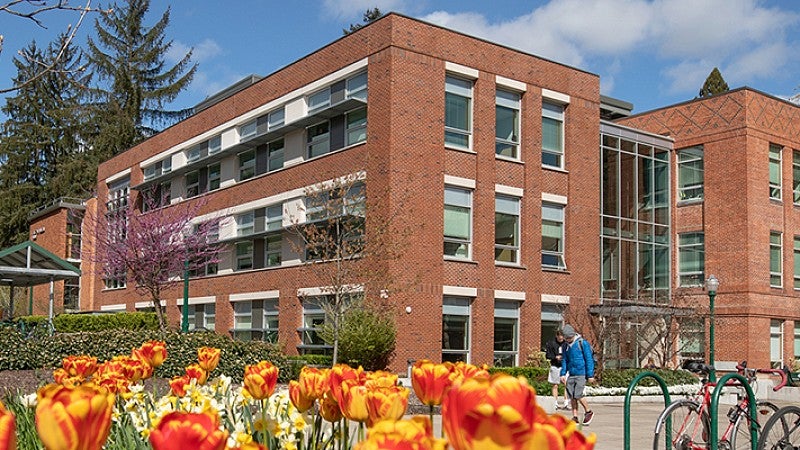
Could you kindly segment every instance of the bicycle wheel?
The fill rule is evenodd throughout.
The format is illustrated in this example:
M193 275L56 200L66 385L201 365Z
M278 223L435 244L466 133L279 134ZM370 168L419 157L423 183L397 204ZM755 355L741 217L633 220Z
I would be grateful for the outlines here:
M789 450L800 449L800 407L794 406L786 406L777 411L765 424L758 442L758 449L763 450Z
M691 400L681 399L672 403L661 413L656 424L653 445L654 450L674 449L679 450L692 450L707 447L709 421L707 412L701 409L697 403ZM671 419L671 430L667 429L667 418Z
M738 450L748 450L752 449L752 444L750 432L750 420L749 413L741 410L737 415L735 424L730 437L730 447L724 447L726 443L720 442L719 450L727 450L727 448ZM779 408L775 404L768 401L757 401L756 406L756 420L759 427L759 432L762 430L766 423Z

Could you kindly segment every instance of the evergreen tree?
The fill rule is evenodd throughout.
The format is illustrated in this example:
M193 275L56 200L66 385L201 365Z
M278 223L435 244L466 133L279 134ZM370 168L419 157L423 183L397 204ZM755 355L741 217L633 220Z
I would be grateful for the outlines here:
M714 67L705 81L698 95L701 98L719 94L729 91L728 85L725 81L717 67Z
M93 70L104 85L96 89L97 136L91 142L108 156L116 155L157 132L159 126L167 126L186 117L191 113L191 109L171 110L164 109L191 81L196 71L196 64L191 64L191 51L172 67L167 67L163 58L173 43L165 40L165 30L169 23L170 9L166 10L158 21L150 27L144 25L145 16L150 6L150 0L128 0L124 7L114 6L112 13L104 15L95 21L97 42L89 38L88 51Z
M13 97L7 98L3 111L7 118L2 127L0 144L0 248L25 240L28 234L27 216L36 207L59 196L68 195L85 195L84 187L71 183L58 190L50 185L50 181L59 177L60 165L81 150L80 142L83 122L81 100L90 76L85 74L82 57L78 49L69 43L64 47L65 34L42 50L34 41L20 52L20 57L13 59L18 72L12 83L22 86ZM41 66L54 66L42 75Z
M350 24L349 29L343 29L343 34L347 35L361 28L366 25L375 21L379 19L384 15L377 6L376 8L368 9L364 12L362 20L363 24Z

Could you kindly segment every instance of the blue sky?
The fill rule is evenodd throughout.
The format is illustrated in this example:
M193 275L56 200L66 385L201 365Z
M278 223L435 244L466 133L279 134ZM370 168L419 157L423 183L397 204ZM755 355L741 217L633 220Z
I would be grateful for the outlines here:
M342 28L359 21L364 10L377 5L384 12L395 11L601 75L601 93L634 103L636 113L694 98L709 72L717 65L731 88L746 85L780 97L790 97L800 92L800 2L793 0L457 0L206 0L178 1L152 0L148 24L152 24L169 5L172 9L167 36L173 40L173 61L191 47L199 67L194 82L171 106L176 109L188 107L249 74L267 75L342 36ZM18 50L34 39L43 45L78 18L75 13L53 12L41 17L48 29L43 29L24 19L0 14L0 32L4 37L0 63L0 87L8 87L15 72L12 60ZM77 43L85 44L86 35L94 31L94 18L90 16L80 29ZM87 0L72 0L71 4L82 4Z

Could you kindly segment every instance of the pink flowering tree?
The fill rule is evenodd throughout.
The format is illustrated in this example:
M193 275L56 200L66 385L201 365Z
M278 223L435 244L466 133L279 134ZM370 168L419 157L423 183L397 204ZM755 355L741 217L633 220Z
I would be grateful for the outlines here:
M95 271L105 280L107 287L133 286L137 293L152 302L162 330L166 329L165 307L161 304L163 294L181 284L185 267L192 273L205 274L208 266L217 264L223 245L218 242L219 218L202 221L195 220L204 204L201 199L163 207L164 199L154 200L155 196L146 191L139 202L126 202L122 206L110 204L96 214L87 214L84 225L88 222L94 230L85 244L82 259L94 262ZM141 203L141 209L136 207L136 203Z

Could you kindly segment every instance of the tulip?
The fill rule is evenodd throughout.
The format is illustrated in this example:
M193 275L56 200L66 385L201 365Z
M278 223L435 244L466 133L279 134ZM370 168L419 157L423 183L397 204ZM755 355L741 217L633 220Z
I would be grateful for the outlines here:
M420 360L415 363L411 371L411 378L412 386L416 395L423 404L431 406L441 405L445 393L451 384L452 366L450 363L444 364L435 364L428 360Z
M110 372L102 375L95 375L92 380L91 384L107 389L111 394L121 394L129 392L130 385L131 383L129 379L122 374L114 372Z
M342 415L341 408L333 397L333 394L330 392L326 392L323 397L320 403L320 415L327 421L333 423L337 422L342 419Z
M278 375L278 368L267 361L262 361L255 365L249 365L245 366L243 384L251 396L255 399L261 400L270 397L274 391L277 383Z
M329 389L328 379L329 369L324 369L312 368L304 366L301 371L298 380L304 395L314 400L320 400Z
M77 376L70 376L67 370L62 368L58 368L53 371L53 377L56 384L65 385L63 386L73 387L81 384L85 380L81 377Z
M373 386L390 387L398 385L398 375L390 372L379 370L380 371L368 372L366 373L366 377L365 386Z
M534 391L523 378L519 379L501 374L489 379L482 377L457 380L445 396L442 406L442 422L450 444L456 450L467 450L487 448L503 448L514 449L523 448L533 435L536 406Z
M148 363L151 367L156 368L161 366L167 357L166 343L162 341L150 340L152 341L147 341L142 344L139 349L133 349L134 356Z
M169 380L169 384L172 392L174 396L182 397L186 395L186 386L190 384L191 379L187 374L182 376L176 376Z
M185 368L185 374L191 379L196 379L198 385L204 385L208 378L208 372L204 369L198 364L191 364Z
M348 380L355 380L357 384L362 385L366 377L366 375L361 367L354 369L345 364L336 364L329 372L328 377L329 387L333 394L334 399L340 406L343 402L343 383Z
M85 379L94 374L97 369L97 358L86 355L82 355L78 356L68 356L62 360L62 367L70 376L74 377L76 376Z
M101 450L110 432L112 411L114 406L114 395L104 388L92 385L84 385L73 388L52 384L38 390L38 401L35 415L36 427L43 444L47 450Z
M0 449L5 450L16 450L17 446L16 437L15 417L14 414L6 409L2 402L0 402Z
M199 347L198 350L198 361L200 366L209 373L213 371L217 366L219 362L221 354L221 350L217 348L207 347Z
M353 379L342 383L342 401L339 405L345 418L359 422L366 422L369 417L366 401L367 397L367 387L357 384Z
M289 394L290 400L295 407L302 413L310 409L314 404L315 400L305 395L302 390L301 386L299 382L291 379L289 386Z
M387 388L367 388L366 403L368 414L368 427L380 421L386 419L393 420L400 420L403 416L407 408L409 395L410 391L407 388L399 386L394 386Z
M187 449L198 450L224 450L227 442L228 432L220 430L220 423L218 415L212 411L200 413L192 413L176 411L165 415L151 432L149 438L154 450L183 450Z
M397 421L389 420L380 421L368 430L367 439L357 444L354 450L444 450L447 442L433 437L431 423L427 417L415 417L409 420L401 420Z
M454 379L462 378L463 379L480 377L487 378L491 377L488 371L488 368L485 364L480 367L460 361L453 365Z

